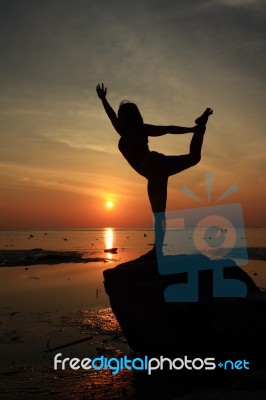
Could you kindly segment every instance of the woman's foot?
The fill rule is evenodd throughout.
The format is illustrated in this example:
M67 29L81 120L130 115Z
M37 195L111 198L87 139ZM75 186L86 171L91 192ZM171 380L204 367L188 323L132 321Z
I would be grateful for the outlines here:
M204 125L197 125L193 128L193 132L199 134L204 134L206 130L206 126Z
M198 125L205 126L208 120L208 118L212 113L213 115L213 110L211 108L207 108L202 115L195 120L195 123Z

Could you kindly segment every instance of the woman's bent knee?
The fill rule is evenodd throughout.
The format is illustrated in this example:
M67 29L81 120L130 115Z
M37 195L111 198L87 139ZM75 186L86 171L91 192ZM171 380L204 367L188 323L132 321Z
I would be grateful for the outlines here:
M195 155L192 155L191 158L192 165L195 165L199 163L201 159L201 155L199 154Z

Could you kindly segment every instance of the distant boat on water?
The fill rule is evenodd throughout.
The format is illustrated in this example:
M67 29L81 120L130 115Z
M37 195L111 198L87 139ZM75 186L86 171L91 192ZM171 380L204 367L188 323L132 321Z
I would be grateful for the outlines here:
M105 249L104 252L109 253L117 253L117 249L119 248L108 248L110 249Z

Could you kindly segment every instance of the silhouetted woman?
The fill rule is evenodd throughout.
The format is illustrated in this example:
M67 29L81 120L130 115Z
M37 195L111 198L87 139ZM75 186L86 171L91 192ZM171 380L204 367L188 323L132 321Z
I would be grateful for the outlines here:
M104 108L115 129L120 136L118 147L120 151L128 162L137 172L148 180L148 194L153 213L164 213L166 209L168 177L178 173L197 164L201 158L201 151L205 130L205 126L209 116L213 112L209 107L195 122L197 125L193 127L165 126L158 126L145 124L137 106L133 103L125 101L121 102L117 115L106 99L107 89L103 84L98 84L96 88L97 93L102 102ZM148 136L159 136L167 134L184 134L192 132L193 136L190 145L190 150L189 154L177 156L166 156L160 153L154 151L150 151L148 145Z
M189 128L171 125L167 126L163 126L144 124L142 117L136 104L125 101L121 102L118 111L117 115L106 99L107 89L103 83L96 86L96 90L99 97L102 100L103 106L115 129L120 136L118 147L121 152L132 168L148 180L148 194L154 216L154 225L156 249L157 255L162 252L165 230L165 215L167 195L167 189L168 177L178 173L197 164L200 160L201 156L201 150L206 124L213 111L208 107L201 116L195 120L196 126ZM191 140L189 154L178 156L169 156L149 150L148 141L148 136L160 136L170 133L177 135L190 132L194 133Z

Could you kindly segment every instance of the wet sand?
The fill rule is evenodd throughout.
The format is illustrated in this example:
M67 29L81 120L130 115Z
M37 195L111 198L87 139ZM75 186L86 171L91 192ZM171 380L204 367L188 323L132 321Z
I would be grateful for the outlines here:
M1 375L0 398L7 399L24 399L33 398L44 399L48 398L69 399L93 398L98 399L111 398L106 396L107 388L113 386L113 392L115 396L120 396L122 392L130 390L131 375L123 372L115 376L111 375L110 371L89 372L68 370L58 371L53 371L53 356L61 351L64 357L93 358L102 355L115 357L131 352L112 313L110 308L98 310L87 310L66 314L57 311L53 312L15 312L7 309L0 314L1 324L0 346L1 350ZM73 342L78 342L66 347Z

